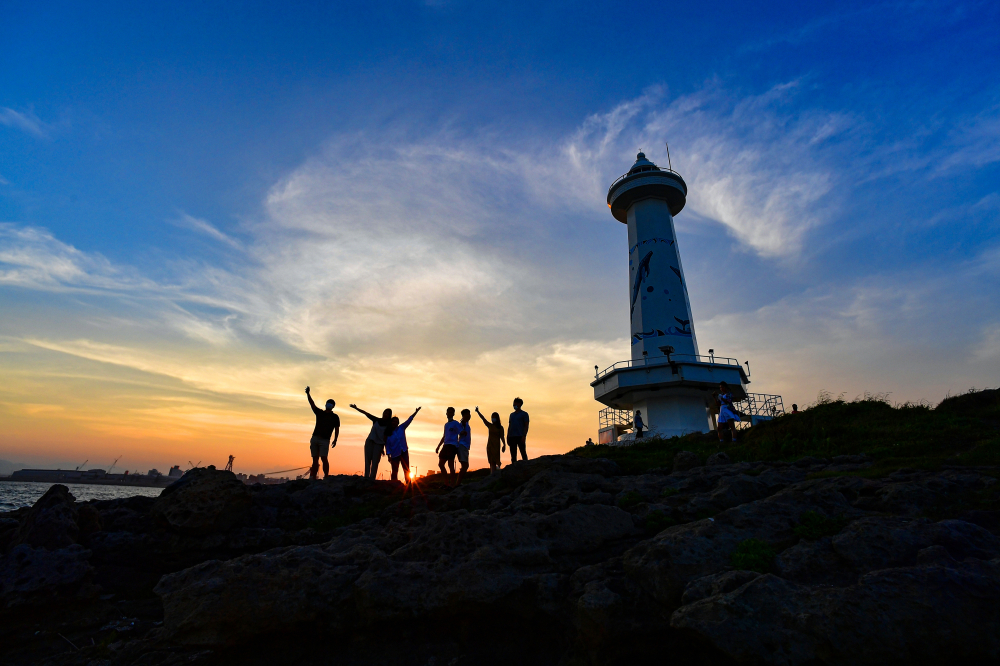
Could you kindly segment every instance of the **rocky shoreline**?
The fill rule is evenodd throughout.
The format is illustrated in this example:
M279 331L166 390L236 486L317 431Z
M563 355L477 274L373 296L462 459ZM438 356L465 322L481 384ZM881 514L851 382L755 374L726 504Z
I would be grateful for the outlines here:
M229 472L195 469L159 497L77 503L63 486L54 486L34 507L0 515L0 661L11 664L88 664L273 663L277 660L311 664L630 664L669 659L692 664L779 664L994 663L1000 656L1000 521L997 467L946 467L931 471L901 469L880 478L866 478L872 462L862 455L780 462L731 463L723 452L706 459L681 451L670 468L625 475L615 462L566 454L517 463L493 477L482 475L454 490L430 479L414 494L399 484L343 476L271 486L244 486Z

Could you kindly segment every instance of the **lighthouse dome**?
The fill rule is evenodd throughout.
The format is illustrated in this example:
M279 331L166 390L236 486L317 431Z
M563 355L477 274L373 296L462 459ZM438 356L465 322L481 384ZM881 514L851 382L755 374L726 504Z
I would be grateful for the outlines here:
M636 162L633 164L628 173L630 174L642 171L659 170L659 168L652 162L648 160L643 152L639 152L637 155Z

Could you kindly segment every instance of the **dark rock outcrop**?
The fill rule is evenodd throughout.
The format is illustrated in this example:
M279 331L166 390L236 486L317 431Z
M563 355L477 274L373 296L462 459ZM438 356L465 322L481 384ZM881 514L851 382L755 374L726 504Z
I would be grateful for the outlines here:
M759 576L730 592L718 594L682 607L671 616L671 626L691 633L705 640L739 663L852 665L898 663L984 663L1000 654L1000 560L984 561L973 559L965 563L937 564L879 570L863 575L856 584L846 587L805 587L772 575Z
M173 490L152 501L142 498L78 504L62 490L53 490L31 510L0 517L0 532L11 540L0 566L0 599L11 612L51 613L89 603L89 621L76 614L80 650L57 663L86 663L110 650L116 664L212 662L214 653L250 665L281 659L322 661L321 652L293 646L337 644L343 663L436 663L615 664L648 663L668 652L682 662L723 664L905 663L948 659L986 662L1000 658L1000 537L989 529L997 471L972 468L901 472L877 479L855 475L872 464L862 456L802 459L793 463L728 463L715 455L708 465L679 455L675 470L626 475L613 462L556 455L518 463L454 489L432 476L414 493L399 484L351 477L245 488L228 473L195 469ZM12 623L0 639L34 640L35 625ZM138 614L127 635L118 629L125 606ZM44 648L56 652L67 643L55 639Z
M702 461L698 455L689 451L680 451L675 455L673 467L673 472L681 472L689 470L702 465Z
M252 504L250 491L233 473L204 469L194 469L187 473L182 479L167 487L155 501L150 511L151 518L180 533L201 536L219 533L244 525L247 521Z

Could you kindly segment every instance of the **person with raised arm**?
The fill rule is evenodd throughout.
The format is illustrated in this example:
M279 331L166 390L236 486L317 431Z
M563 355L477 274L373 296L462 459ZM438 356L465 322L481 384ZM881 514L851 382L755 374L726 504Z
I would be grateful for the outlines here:
M417 407L414 413L404 422L400 424L398 416L393 416L386 431L386 438L385 449L392 471L391 480L398 481L398 469L402 465L406 483L410 483L410 468L407 443L405 431L422 407Z
M384 451L386 430L390 423L392 416L392 409L386 408L383 412L382 417L377 417L359 408L355 403L349 406L366 416L373 424L364 446L365 464L365 476L373 480L377 478L377 469Z
M306 386L305 391L309 403L316 418L316 424L310 440L310 453L312 457L312 465L310 469L310 479L316 479L318 474L319 460L322 459L324 478L329 477L329 464L328 457L331 446L331 435L333 438L332 447L336 446L339 435L340 420L338 415L332 411L335 406L335 402L332 398L326 401L325 410L320 410L311 398L310 387Z
M491 474L499 472L501 465L501 453L506 451L506 444L504 428L502 425L499 413L493 412L491 416L491 421L488 422L477 406L475 410L488 430L487 453L488 462L490 466Z

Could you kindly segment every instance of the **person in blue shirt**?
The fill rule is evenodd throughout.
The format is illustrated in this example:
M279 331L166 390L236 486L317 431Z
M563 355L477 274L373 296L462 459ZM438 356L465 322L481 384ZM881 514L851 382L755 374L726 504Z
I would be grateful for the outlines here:
M454 407L448 407L446 411L447 422L444 427L444 433L441 440L437 446L436 451L439 455L439 468L442 474L446 473L445 465L447 464L451 474L455 474L455 458L458 453L457 449L459 432L461 431L461 424L454 420L455 411Z
M398 481L398 470L402 464L406 483L410 483L410 468L407 443L405 431L422 407L418 407L415 411L406 421L401 424L397 416L393 416L386 431L385 451L391 466L392 471L391 480Z
M461 428L459 432L456 452L461 467L455 485L459 486L462 480L469 467L470 454L471 450L471 426L470 428L471 412L467 409L463 409L461 413L462 417L460 424Z
M643 438L643 432L645 428L644 422L643 422L640 410L636 410L634 418L635 439L639 439Z

